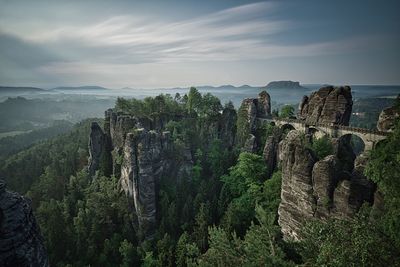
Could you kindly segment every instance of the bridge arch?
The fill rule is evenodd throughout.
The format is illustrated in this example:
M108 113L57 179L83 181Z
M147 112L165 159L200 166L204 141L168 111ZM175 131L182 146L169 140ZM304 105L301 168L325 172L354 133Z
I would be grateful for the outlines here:
M288 123L285 123L283 124L279 127L283 130L281 131L287 132L291 130L296 130L296 129L292 124Z
M323 137L327 135L329 135L329 133L322 129L318 127L313 126L309 126L308 129L308 135L309 133L312 137L313 138L318 139Z
M370 144L363 139L362 136L359 135L355 133L345 133L338 138L341 140L345 140L343 141L349 142L350 146L351 146L353 151L357 156L369 149Z

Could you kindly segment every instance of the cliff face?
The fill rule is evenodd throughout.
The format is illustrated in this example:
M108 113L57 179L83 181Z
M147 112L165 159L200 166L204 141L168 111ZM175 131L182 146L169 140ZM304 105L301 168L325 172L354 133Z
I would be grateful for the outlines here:
M89 160L88 171L90 175L94 175L96 170L100 167L99 166L100 162L102 153L104 149L105 141L105 136L100 126L95 122L93 122L91 126L91 131L89 141Z
M165 132L161 134L154 131L148 131L142 128L133 133L128 133L126 137L123 149L123 161L121 169L121 185L128 197L132 199L140 228L141 234L147 237L151 237L154 233L156 221L156 182L160 180L162 176L166 174L169 166L167 152L170 143L169 132Z
M350 144L350 136L345 136L341 138L332 138L333 153L318 161L313 152L308 147L313 138L309 135L293 130L280 142L278 151L282 169L282 186L281 201L278 212L280 225L285 238L296 240L300 238L302 228L306 222L312 218L325 219L333 217L342 218L353 216L365 202L373 203L376 186L362 174L368 159L365 153L356 157ZM320 122L347 125L350 119L352 98L349 87L325 87L314 93L309 98L305 97L299 108L299 113L307 122ZM279 139L271 136L267 141L264 151L266 162L272 162L276 153L276 144Z
M380 131L385 131L385 132L393 130L395 125L394 125L396 120L400 117L400 107L396 106L395 106L384 109L380 114L379 117L377 124L377 129ZM400 95L399 95L396 100L399 104L400 102Z
M46 250L43 244L43 239L40 233L40 230L32 213L32 209L29 200L19 194L12 192L6 190L4 182L0 180L0 266L8 267L21 266L49 266Z
M113 174L120 179L121 187L132 203L132 212L136 215L139 238L152 238L157 222L157 198L159 183L163 178L171 177L175 179L190 179L193 163L191 144L186 143L179 147L175 146L170 132L165 130L166 124L171 120L178 121L185 118L172 118L166 115L159 115L150 119L115 112L111 109L106 111L103 138L98 126L92 127L90 138L90 144L100 144L98 145L90 145L90 154L93 159L99 154L98 147L103 147L103 154L108 153L110 157L103 157L109 160ZM212 140L218 137L227 148L232 148L235 142L236 123L236 113L234 109L226 108L217 118L199 123L198 128L198 134L205 140ZM95 160L90 160L89 170L99 168L99 164L94 164ZM207 142L204 146L205 150L211 142ZM101 164L108 164L103 160Z
M243 151L251 152L255 152L258 148L259 144L258 138L256 131L258 126L257 123L257 118L266 118L271 117L271 110L270 95L266 91L262 91L257 98L248 98L243 100L239 111L237 123L238 130L237 135L237 139L239 147L241 147Z
M282 232L285 237L292 237L297 239L299 230L306 221L314 215L315 199L313 194L312 175L312 168L316 161L315 157L311 151L305 147L305 142L300 132L295 131L290 131L285 139L280 143L279 148L280 153L279 157L281 161L282 173L281 200L278 211L279 217L278 222L281 227Z
M299 106L299 118L304 120L310 124L318 122L323 123L331 123L343 125L348 125L350 119L352 108L352 99L351 90L349 86L340 87L326 86L311 94L309 97L305 96Z
M362 154L356 158L353 170L347 170L346 162L340 159L337 154L329 155L321 160L317 160L312 151L307 148L306 142L303 134L294 130L289 132L286 138L282 140L279 146L281 164L282 170L282 184L281 201L278 212L279 214L279 223L285 238L299 240L302 226L311 218L326 219L331 217L340 218L350 217L354 215L365 202L373 203L374 199L375 185L362 174L367 161L366 155Z

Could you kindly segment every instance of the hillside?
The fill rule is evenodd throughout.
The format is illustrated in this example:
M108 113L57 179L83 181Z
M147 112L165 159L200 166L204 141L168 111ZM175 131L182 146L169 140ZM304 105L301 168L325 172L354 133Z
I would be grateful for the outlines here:
M222 107L219 99L210 94L202 94L194 88L182 96L161 95L140 100L119 98L112 109L106 110L104 121L88 120L79 124L69 133L35 145L8 158L0 167L0 176L5 177L9 189L25 194L32 199L33 212L40 226L51 264L57 266L189 266L252 266L256 262L258 266L328 265L333 260L341 266L364 266L392 265L400 260L400 242L397 207L400 188L398 176L399 124L386 123L388 133L381 134L386 140L369 147L368 153L355 154L350 138L318 133L313 124L344 126L349 124L353 100L350 87L328 87L320 89L302 100L298 120L303 120L306 126L293 130L296 124L279 123L295 116L292 106L283 107L278 113L271 111L271 96L266 92L243 100L241 107L236 111L231 102ZM400 112L396 105L391 112ZM275 124L265 123L273 119Z

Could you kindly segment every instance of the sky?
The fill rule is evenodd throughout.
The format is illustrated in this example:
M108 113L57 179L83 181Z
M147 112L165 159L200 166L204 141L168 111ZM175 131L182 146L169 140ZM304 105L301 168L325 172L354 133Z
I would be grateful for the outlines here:
M245 84L262 86L273 80L290 80L299 81L303 84L373 84L400 85L400 1L395 0L375 1L365 0L355 1L295 0L267 1L213 0L191 1L161 0L133 1L103 0L59 1L55 0L39 1L0 0L0 85L43 87L96 85L112 88L158 88L232 84L238 86Z

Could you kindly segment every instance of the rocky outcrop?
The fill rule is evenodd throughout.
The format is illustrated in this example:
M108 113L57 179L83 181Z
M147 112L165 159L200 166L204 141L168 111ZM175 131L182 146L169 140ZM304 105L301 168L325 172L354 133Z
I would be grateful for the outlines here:
M236 128L237 114L235 109L233 108L224 108L222 115L219 122L218 137L222 140L223 144L227 146L229 148L233 148L234 144L235 144Z
M89 158L88 171L91 177L92 176L94 175L96 170L98 170L100 163L101 157L105 147L105 136L102 129L101 128L98 124L97 122L92 122L91 127L91 129L89 141Z
M6 190L5 182L0 179L0 266L8 267L21 266L49 266L46 250L43 243L43 239L40 233L40 230L33 215L30 201L26 198L16 193L12 192Z
M257 116L260 117L267 117L271 116L271 100L270 95L265 91L260 92L257 99Z
M145 237L150 238L153 236L156 222L156 184L167 169L168 166L166 153L170 144L169 133L166 132L162 134L152 131L148 131L142 128L137 130L133 133L127 134L123 150L123 161L121 171L121 185L126 194L133 200L134 206L141 232Z
M140 240L152 238L157 225L157 199L159 184L162 179L169 179L177 181L181 179L190 179L193 166L193 157L194 151L191 151L191 144L182 140L175 144L170 132L165 130L167 123L172 120L176 122L185 119L196 124L197 132L200 140L208 140L203 144L199 144L205 152L212 144L211 140L220 139L224 148L232 149L235 143L236 125L236 112L234 108L228 106L219 114L207 120L195 120L192 116L180 117L164 114L151 114L149 118L125 114L110 109L105 112L104 136L105 144L105 153L111 157L112 172L115 176L120 178L121 188L126 194L131 204L132 212L136 215L134 224L137 228ZM97 135L93 133L94 140Z
M237 145L245 151L258 150L260 142L256 142L261 138L258 137L256 132L258 125L257 118L266 118L271 117L271 109L270 96L266 91L262 91L257 98L248 98L243 100L241 105L237 119L237 133L236 137L237 141ZM249 146L254 143L254 147L252 148ZM253 137L256 137L254 142Z
M350 119L352 108L352 101L351 88L348 86L335 87L331 86L326 86L311 94L309 97L305 96L299 106L299 112L298 117L311 124L320 123L330 123L342 125L348 125Z
M270 177L277 167L278 165L279 143L281 141L282 137L282 132L281 128L275 127L273 130L272 134L266 139L266 142L263 151L263 156L266 163L267 169L267 177Z
M312 151L305 146L305 140L300 132L293 130L288 133L286 138L279 144L279 155L281 163L282 171L281 202L278 211L279 217L278 222L281 227L282 233L286 238L291 237L295 239L299 239L299 229L304 225L307 220L313 217L315 210L315 199L313 194L312 171L316 159Z
M281 202L278 210L279 216L279 223L285 238L298 240L300 238L301 230L305 223L312 218L317 218L322 220L330 218L346 218L354 216L360 208L364 202L373 203L376 186L369 180L363 174L368 158L364 153L359 156L349 164L348 157L343 156L343 153L348 153L345 143L338 143L340 153L336 152L318 161L311 150L307 148L307 139L304 135L297 131L293 130L288 135L279 145L279 156L281 161L282 173L282 183Z
M400 107L398 106L394 106L385 109L380 113L379 118L377 124L377 129L380 131L388 132L393 131L395 124L396 120L400 117ZM396 100L397 103L400 103L400 95L399 95Z

